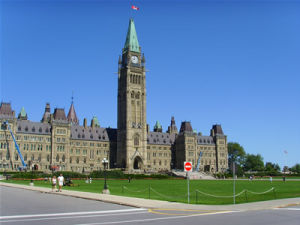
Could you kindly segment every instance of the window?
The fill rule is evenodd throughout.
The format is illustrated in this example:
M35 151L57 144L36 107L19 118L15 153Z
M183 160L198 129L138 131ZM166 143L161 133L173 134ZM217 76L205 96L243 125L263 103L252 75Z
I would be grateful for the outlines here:
M59 162L59 155L57 155L56 158L56 162Z
M19 126L18 129L18 131L21 131L21 126Z
M39 131L39 133L42 133L42 128L40 126Z
M62 162L65 162L65 155L63 155L62 158Z

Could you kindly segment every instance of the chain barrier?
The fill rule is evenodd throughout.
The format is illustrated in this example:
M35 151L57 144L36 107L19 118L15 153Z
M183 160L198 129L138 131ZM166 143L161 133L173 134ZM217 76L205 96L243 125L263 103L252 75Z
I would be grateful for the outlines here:
M201 191L197 189L196 192L198 192L204 195L217 198L233 198L234 196L234 195L228 196L220 196L214 195L207 193ZM244 193L246 191L244 190L239 193L235 195L235 198L236 197Z
M246 192L249 193L261 195L259 194L265 194L272 191L273 189L274 191L274 187L272 187L272 188L264 192L256 192L250 191L247 189L242 190L241 192L235 195L225 196L219 196L203 192L197 189L196 192L198 192L204 195L217 198L233 198L234 196L237 197L241 195Z
M134 191L129 189L125 186L122 187L130 192L132 192L139 193L144 192L148 190L148 188L142 190Z
M272 187L272 188L264 192L258 193L260 192L255 192L247 190L247 192L254 194L260 195L261 194L265 194L272 191L273 189L274 191L274 187Z
M181 199L187 197L187 194L186 194L183 196L169 196L162 194L158 192L152 188L150 187L151 190L156 194L161 197L168 199L172 199L176 198L177 199Z

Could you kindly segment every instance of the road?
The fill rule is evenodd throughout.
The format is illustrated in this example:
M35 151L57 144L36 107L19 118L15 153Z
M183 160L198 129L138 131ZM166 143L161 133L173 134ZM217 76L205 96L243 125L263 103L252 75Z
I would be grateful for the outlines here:
M168 224L172 225L181 224L226 225L248 225L253 224L276 225L298 225L300 220L300 206L292 206L284 208L252 211L226 211L184 210L150 209L136 208L90 200L83 199L60 195L40 192L8 187L0 186L0 202L0 224L26 224L34 225L37 224L58 224L62 225L77 224L87 225L114 224Z

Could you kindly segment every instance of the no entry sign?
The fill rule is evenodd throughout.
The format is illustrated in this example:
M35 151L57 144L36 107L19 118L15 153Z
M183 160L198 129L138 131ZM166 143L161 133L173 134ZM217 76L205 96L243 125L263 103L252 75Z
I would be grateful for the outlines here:
M192 162L184 162L184 171L188 172L192 171Z

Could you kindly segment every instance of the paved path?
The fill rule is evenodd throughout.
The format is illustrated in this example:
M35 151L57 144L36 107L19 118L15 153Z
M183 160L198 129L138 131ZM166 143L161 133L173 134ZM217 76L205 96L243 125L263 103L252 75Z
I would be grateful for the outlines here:
M165 201L145 199L112 195L108 195L95 193L84 192L64 190L61 193L57 192L51 192L51 188L47 188L34 186L15 184L0 182L0 186L15 187L35 191L54 194L58 195L62 195L76 197L86 199L95 200L123 205L140 208L157 209L157 208L168 209L174 209L197 210L239 211L256 210L279 208L282 207L300 205L300 198L293 198L273 200L233 205L199 205L170 202Z

